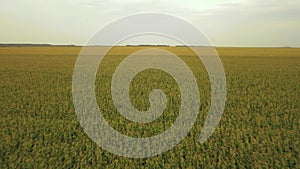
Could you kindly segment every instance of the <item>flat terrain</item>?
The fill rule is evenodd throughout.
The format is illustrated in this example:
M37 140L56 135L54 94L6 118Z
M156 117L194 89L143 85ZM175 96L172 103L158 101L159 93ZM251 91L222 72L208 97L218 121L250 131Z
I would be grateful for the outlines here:
M202 144L197 142L210 105L210 85L207 73L199 60L186 47L161 47L180 56L192 70L198 83L201 98L199 114L195 125L187 137L173 149L155 157L140 159L131 159L117 156L100 148L85 134L78 121L74 110L72 98L72 75L77 56L80 51L81 47L0 47L0 153L0 168L147 168L213 168L217 167L258 168L299 168L299 145L300 79L300 49L288 48L216 48L219 54L225 69L227 81L227 98L225 110L219 125L208 141ZM164 114L152 123L146 124L136 124L122 117L115 108L110 93L110 85L111 77L116 67L126 55L144 47L115 47L105 58L101 64L97 74L96 86L96 93L99 106L110 125L123 134L136 137L147 137L158 134L170 127L176 118L180 103L180 93L173 78L161 71L153 69L143 71L135 77L130 87L130 97L133 105L140 110L147 110L150 104L148 98L149 92L156 88L161 88L167 96L169 101Z

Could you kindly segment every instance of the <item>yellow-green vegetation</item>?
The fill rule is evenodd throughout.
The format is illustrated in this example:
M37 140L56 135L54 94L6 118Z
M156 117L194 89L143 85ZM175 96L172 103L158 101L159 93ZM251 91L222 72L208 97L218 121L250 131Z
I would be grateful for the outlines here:
M72 96L72 75L77 56L81 48L77 47L1 47L0 52L0 111L1 115L0 124L0 168L215 168L227 168L231 167L242 168L299 168L299 135L300 127L299 123L300 101L300 49L284 48L217 48L225 69L227 80L227 98L225 110L219 125L208 141L202 144L197 142L210 105L210 85L207 73L199 60L186 47L161 47L179 55L191 68L197 80L201 97L199 114L195 125L187 137L173 149L155 157L140 159L131 159L114 155L98 147L85 133L78 122L73 105ZM101 64L97 74L96 86L96 93L99 106L110 125L123 134L136 137L147 137L158 134L171 126L177 115L180 101L180 93L174 79L162 71L152 69L141 72L134 78L130 88L130 97L133 105L140 110L146 110L149 106L148 96L150 91L156 88L163 89L169 101L163 116L148 124L138 124L131 122L120 115L114 106L110 93L110 87L111 77L116 67L126 55L146 47L115 47L105 58Z

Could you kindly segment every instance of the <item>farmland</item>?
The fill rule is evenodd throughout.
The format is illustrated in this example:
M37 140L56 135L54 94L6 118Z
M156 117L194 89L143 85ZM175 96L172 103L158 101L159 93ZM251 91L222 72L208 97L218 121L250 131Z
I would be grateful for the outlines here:
M201 144L197 141L210 106L210 85L208 76L202 63L186 47L161 47L180 56L193 72L198 83L201 98L199 114L196 122L188 136L174 148L162 154L153 157L141 159L133 159L117 156L97 146L85 133L79 123L74 109L72 95L72 75L77 56L80 51L81 47L0 47L0 133L0 168L151 168L211 168L215 167L260 168L299 168L299 145L300 79L300 49L294 48L216 48L219 54L225 70L227 81L227 98L225 110L218 127L210 138L205 143ZM147 137L158 134L170 127L176 118L180 103L180 93L173 79L164 72L153 69L143 71L134 78L130 88L130 96L132 103L137 109L145 111L149 106L148 95L154 88L161 88L170 100L163 115L150 124L136 124L122 117L115 108L111 98L110 91L111 77L119 63L129 54L144 47L114 47L103 60L97 73L96 86L96 94L99 108L103 111L103 115L110 125L123 134L134 137Z

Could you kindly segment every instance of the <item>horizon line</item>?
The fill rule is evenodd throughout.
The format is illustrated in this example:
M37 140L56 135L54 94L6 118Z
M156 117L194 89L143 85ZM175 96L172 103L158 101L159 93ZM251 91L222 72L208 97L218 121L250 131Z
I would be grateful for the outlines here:
M84 46L86 45L67 44L60 44L42 43L0 43L0 47L43 47L41 46L48 47L72 47L111 47L111 45L92 45ZM117 47L140 47L145 46L164 47L208 47L206 46L195 46L177 45L158 44L128 44L126 45L114 45ZM300 45L299 47L297 46L243 46L225 45L221 45L219 46L211 46L209 47L214 47L234 48L300 48Z

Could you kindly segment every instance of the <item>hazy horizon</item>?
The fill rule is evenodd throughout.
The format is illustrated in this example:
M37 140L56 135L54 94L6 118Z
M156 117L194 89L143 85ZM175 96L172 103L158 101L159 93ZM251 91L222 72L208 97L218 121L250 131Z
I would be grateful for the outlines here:
M53 46L54 47L58 46L67 47L103 47L108 47L111 45L88 45L82 44L84 45L70 44L60 44L42 43L0 43L0 47L20 47L18 46L25 47L40 47L38 46L45 47L49 47ZM164 47L192 47L190 46L182 45L178 45L160 44L124 44L122 45L113 45L116 47L140 47L145 46ZM300 46L298 47L299 46L292 47L294 46L224 46L226 45L220 46L216 46L216 45L212 47L227 48L300 48ZM206 47L204 46L193 46L196 47Z

